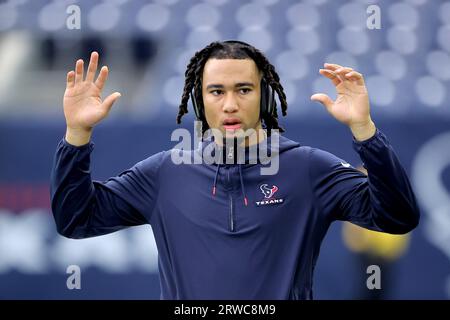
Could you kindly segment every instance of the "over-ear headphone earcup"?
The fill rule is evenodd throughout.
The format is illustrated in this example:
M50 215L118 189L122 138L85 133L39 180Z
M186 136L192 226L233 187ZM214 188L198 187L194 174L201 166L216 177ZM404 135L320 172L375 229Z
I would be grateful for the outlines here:
M261 81L261 95L260 104L261 118L264 118L268 116L273 114L276 104L274 92L273 90L267 83L263 78Z
M192 89L190 96L191 96L191 100L193 107L197 120L202 120L203 116L202 108L198 106L198 104L194 93L194 89Z
M260 113L260 117L261 119L266 117L267 111L268 95L268 90L267 85L264 79L261 80L260 89Z
M274 112L276 107L275 93L273 89L270 87L268 87L268 97L269 102L268 104L267 111L269 115L273 115Z

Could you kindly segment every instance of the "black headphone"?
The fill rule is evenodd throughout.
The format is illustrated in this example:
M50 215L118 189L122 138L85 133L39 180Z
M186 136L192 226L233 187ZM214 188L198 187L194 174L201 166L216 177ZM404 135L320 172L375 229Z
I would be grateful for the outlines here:
M260 117L265 118L268 116L272 116L276 107L275 94L274 90L269 86L263 76L261 80L260 89L261 87L260 110ZM205 119L203 104L201 97L200 96L198 100L196 99L194 90L193 88L190 95L192 103L197 119L201 120ZM236 43L251 47L251 45L245 42L236 40L227 40L222 43Z

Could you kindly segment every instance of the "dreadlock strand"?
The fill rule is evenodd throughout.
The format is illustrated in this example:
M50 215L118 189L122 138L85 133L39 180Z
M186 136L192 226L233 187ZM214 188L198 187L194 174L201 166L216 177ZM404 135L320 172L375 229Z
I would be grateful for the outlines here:
M201 50L197 51L191 59L189 63L185 72L185 82L181 101L177 118L177 124L181 124L181 119L184 114L188 113L188 109L187 105L193 88L195 93L194 94L198 97L201 92L201 86L199 92L199 86L201 75L204 65L205 60L209 57L212 48L217 47L221 42L214 42ZM205 124L206 120L202 122Z
M287 116L287 109L288 103L287 105L286 97L283 86L281 85L279 76L277 72L275 71L275 67L272 65L261 51L255 48L254 47L253 51L263 71L265 77L272 87L277 93L278 96L281 103L281 107L283 116Z
M177 124L181 124L181 119L184 115L184 114L188 113L187 105L192 87L192 83L195 76L194 71L194 66L196 65L197 59L197 55L194 55L191 59L187 67L187 69L185 73L185 81L184 88L177 118L176 120Z

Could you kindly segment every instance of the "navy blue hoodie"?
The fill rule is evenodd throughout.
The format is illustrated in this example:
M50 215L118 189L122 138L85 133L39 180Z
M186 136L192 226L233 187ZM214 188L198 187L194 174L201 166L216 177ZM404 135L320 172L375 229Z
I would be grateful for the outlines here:
M419 220L419 210L408 177L383 133L379 129L373 137L363 142L353 141L353 146L368 171L367 177L340 158L319 149L301 145L279 135L279 172L274 175L260 175L260 169L263 164L174 164L170 157L173 150L160 152L138 163L131 168L104 182L91 180L90 159L93 143L78 147L70 145L63 139L57 147L51 178L51 197L52 209L58 232L66 237L79 239L107 234L131 226L148 224L152 227L158 251L161 299L312 299L313 273L322 241L331 223L336 220L345 220L369 229L396 234L406 233L415 228Z

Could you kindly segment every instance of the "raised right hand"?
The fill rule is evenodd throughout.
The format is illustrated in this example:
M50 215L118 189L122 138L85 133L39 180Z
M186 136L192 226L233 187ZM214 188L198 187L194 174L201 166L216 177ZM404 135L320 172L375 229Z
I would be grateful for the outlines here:
M107 116L113 104L121 95L119 92L114 92L102 101L101 96L102 91L108 76L108 68L103 65L96 80L94 80L97 69L99 56L97 52L92 52L86 76L84 79L84 63L81 58L76 62L75 71L71 70L67 75L67 83L63 102L67 128L66 139L77 140L73 136L81 137L83 141L90 138L90 134L95 125ZM79 141L73 141L76 145L80 144ZM72 141L67 142L72 143Z

